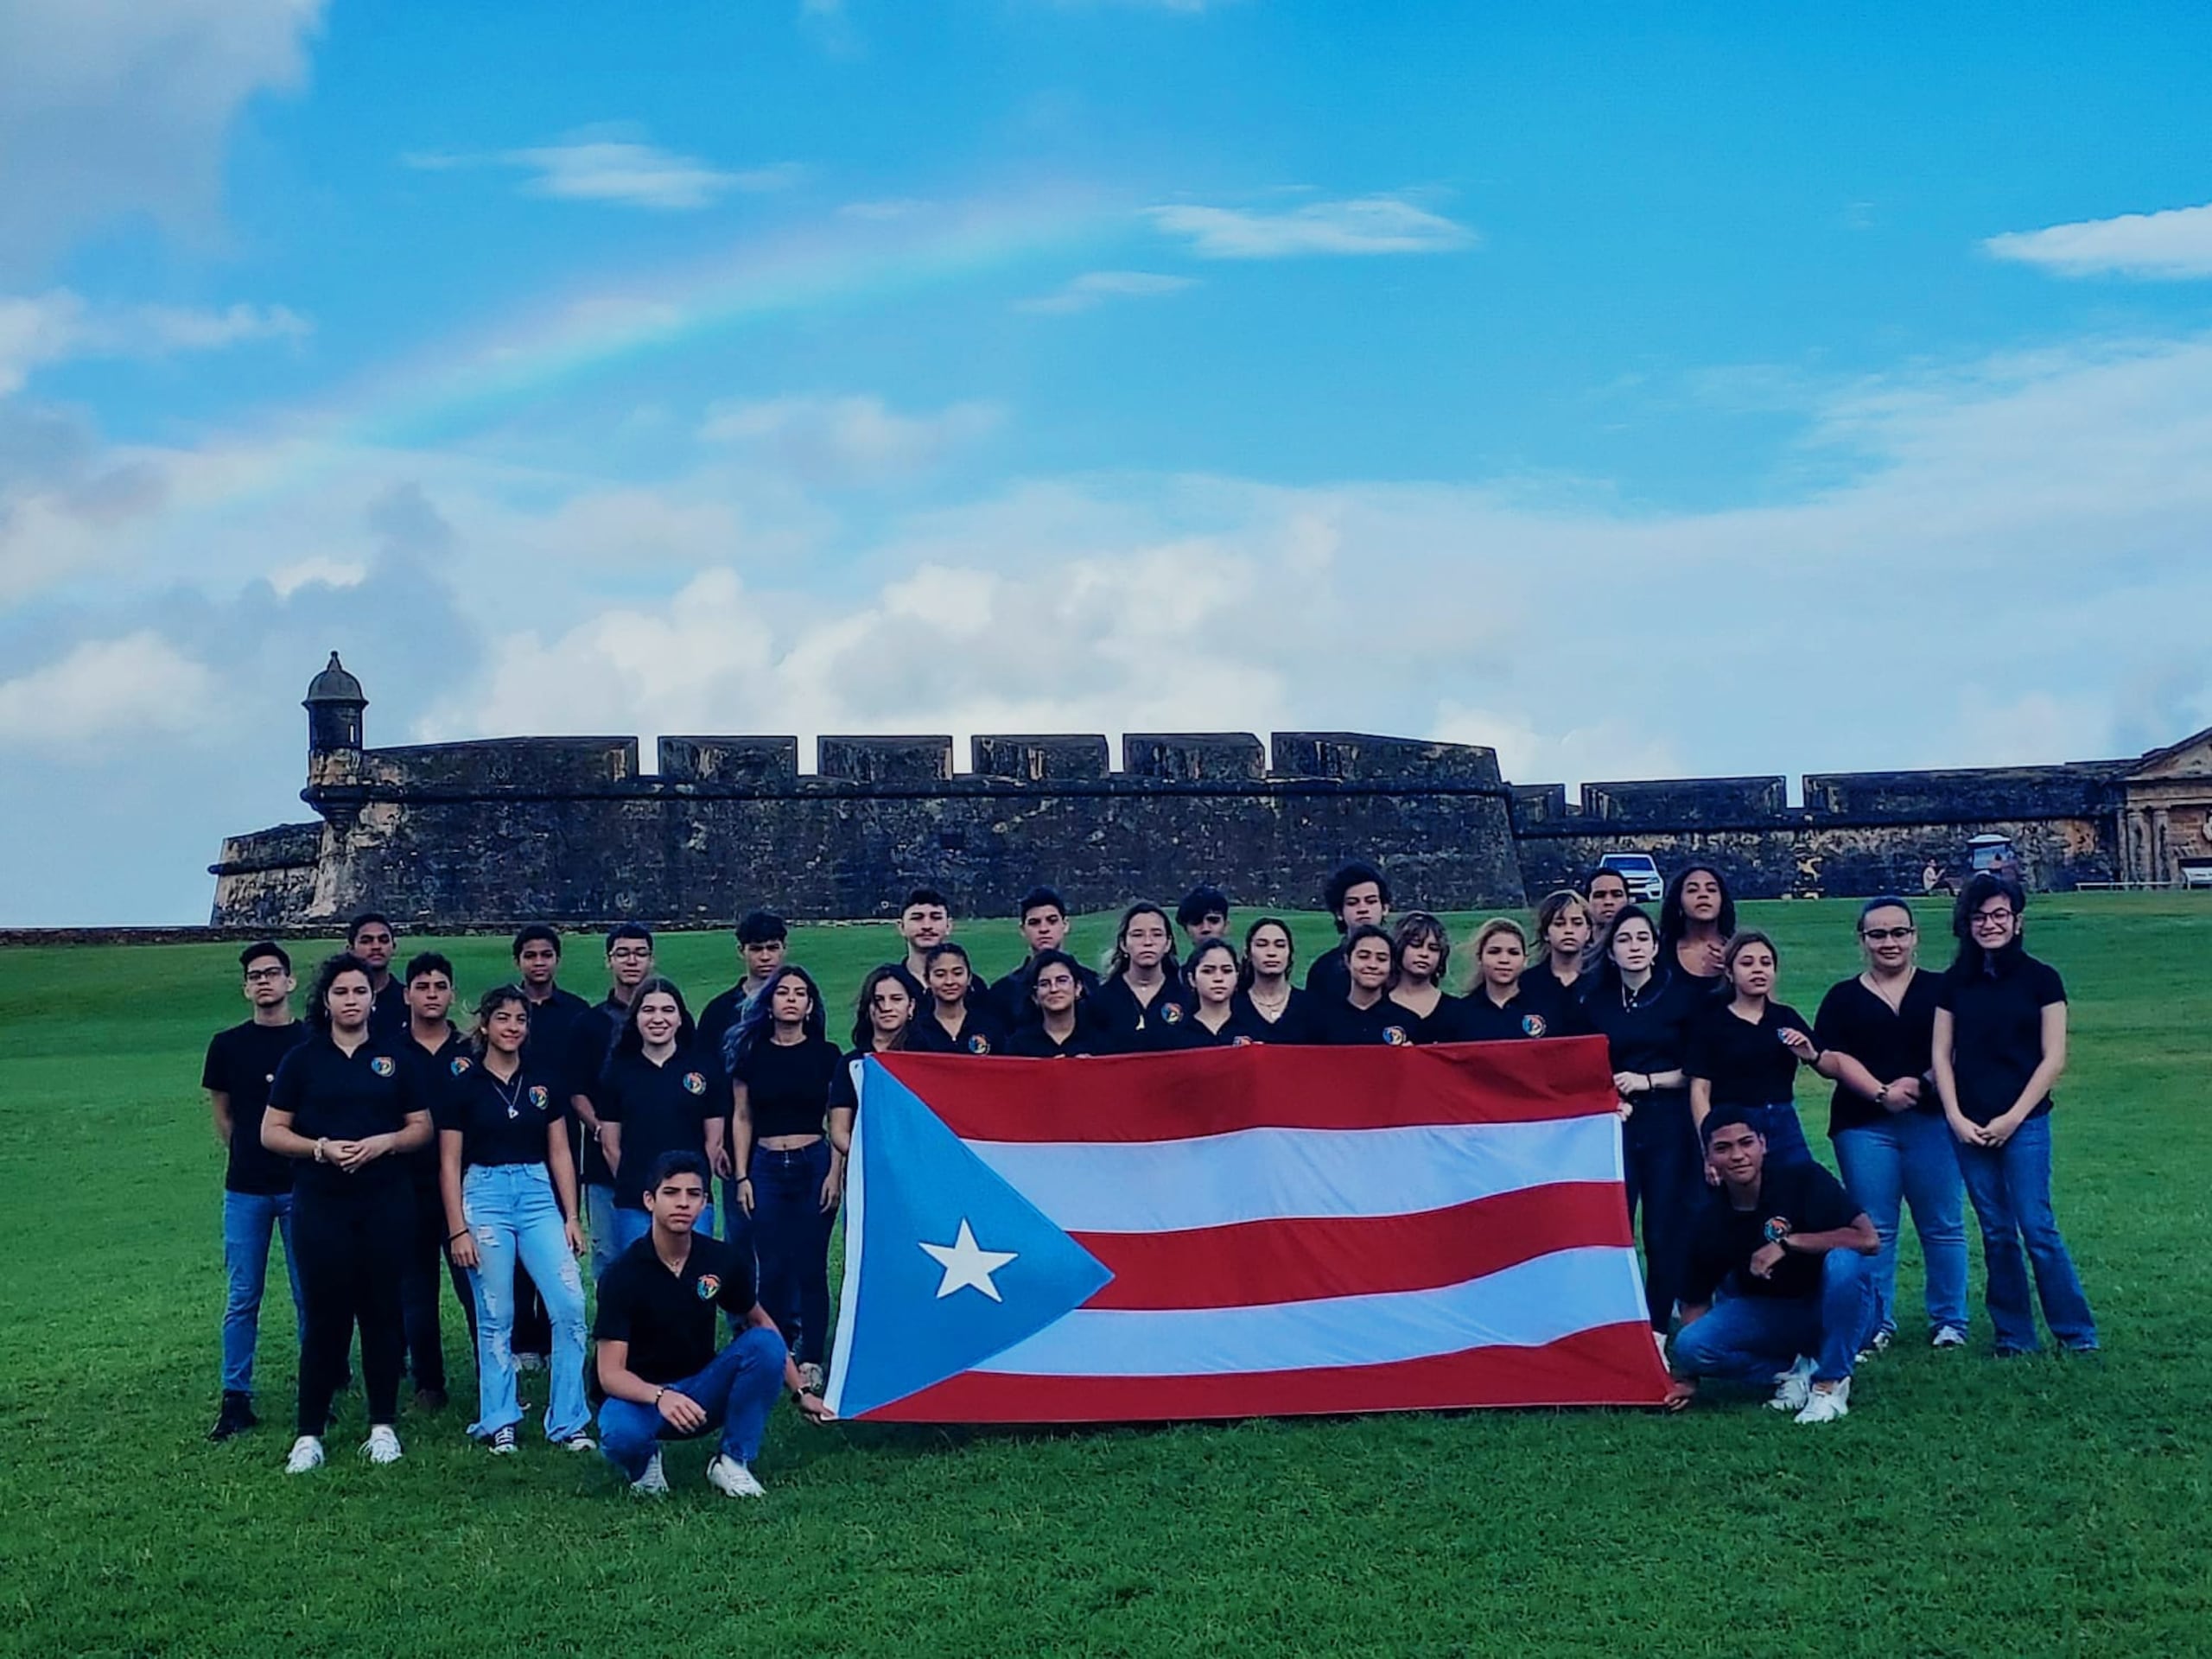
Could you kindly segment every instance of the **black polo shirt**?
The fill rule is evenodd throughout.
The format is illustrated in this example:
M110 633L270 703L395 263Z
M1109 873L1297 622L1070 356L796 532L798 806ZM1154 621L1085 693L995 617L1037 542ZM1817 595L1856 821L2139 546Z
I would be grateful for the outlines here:
M1849 1225L1861 1210L1834 1177L1820 1166L1808 1162L1777 1166L1770 1160L1764 1167L1758 1201L1749 1210L1736 1210L1725 1186L1713 1189L1695 1218L1682 1300L1690 1305L1707 1305L1724 1284L1733 1294L1772 1299L1818 1299L1822 1288L1821 1255L1786 1250L1770 1277L1760 1279L1749 1271L1750 1258L1769 1241L1770 1222L1776 1231L1821 1232Z
M358 1140L404 1131L410 1114L429 1111L433 1103L420 1092L420 1070L405 1065L400 1047L372 1036L348 1057L326 1033L315 1033L284 1056L270 1086L269 1109L290 1113L294 1132L308 1140ZM353 1194L405 1181L410 1178L405 1155L374 1159L353 1175L311 1158L293 1160L295 1191L330 1195Z
M1705 1077L1711 1085L1711 1106L1763 1107L1791 1102L1800 1060L1779 1039L1783 1030L1794 1029L1811 1036L1812 1024L1791 1007L1770 1001L1756 1025L1732 1013L1732 1003L1705 1001L1690 1026L1684 1069L1691 1078Z
M1953 1020L1953 1068L1961 1112L1971 1122L1984 1125L2010 1111L2043 1058L2042 1009L2069 1000L2058 972L2016 944L1999 952L1985 954L1984 967L1946 970L1940 985L1941 1006L1950 1011ZM2048 1115L2055 1103L2048 1094L2032 1109L2031 1116Z
M739 982L712 998L699 1012L694 1023L698 1039L718 1055L723 1052L727 1034L736 1023L747 1000L742 978Z
M1308 967L1303 983L1304 989L1319 1001L1330 1004L1344 1000L1350 992L1349 975L1341 943L1316 958Z
M1941 1001L1940 975L1916 969L1896 1010L1856 976L1834 984L1822 999L1812 1033L1819 1049L1847 1054L1866 1067L1878 1083L1887 1084L1907 1077L1922 1079L1922 1095L1915 1110L1926 1114L1941 1113L1940 1103L1929 1076L1932 1067L1933 1022ZM1838 1082L1832 1098L1829 1127L1831 1136L1848 1128L1879 1123L1893 1114Z
M209 1043L203 1065L202 1087L226 1096L232 1117L225 1181L226 1190L248 1195L271 1196L289 1193L293 1185L293 1161L267 1150L261 1143L262 1121L276 1073L285 1056L308 1039L311 1028L299 1020L272 1027L249 1020L216 1033Z
M1386 996L1386 1000L1396 1013L1412 1021L1410 1034L1415 1046L1462 1040L1462 999L1445 993L1430 1013L1422 1016L1409 1007Z
M1125 1048L1144 1047L1146 1029L1153 1022L1179 1020L1189 1012L1189 994L1171 974L1147 1005L1139 1000L1123 976L1116 975L1103 980L1096 990L1084 1000L1093 1022Z
M563 1123L569 1113L558 1071L531 1065L526 1056L512 1079L502 1083L479 1058L453 1075L441 1091L433 1115L439 1132L455 1132L462 1136L462 1167L545 1164L549 1156L549 1128Z
M858 1107L857 1090L852 1073L854 1062L864 1059L879 1052L871 1046L851 1050L843 1054L830 1082L827 1106L830 1110L856 1111Z
M536 1065L550 1073L566 1094L575 1092L567 1073L575 1032L581 1021L592 1013L592 1004L556 984L544 1001L528 1001L529 1031L524 1051L524 1065Z
M1176 1052L1196 1049L1246 1046L1278 1040L1272 1035L1273 1028L1246 1013L1238 1011L1232 1003L1230 1015L1217 1033L1208 1029L1195 1011L1172 1022L1159 1022L1146 1033L1153 1039L1148 1046L1153 1052Z
M1009 1039L1005 1052L1011 1056L1035 1058L1054 1058L1106 1055L1122 1052L1112 1037L1079 1014L1073 1032L1065 1042L1056 1041L1045 1028L1041 1020L1031 1020L1017 1027Z
M392 974L381 989L375 993L368 1027L372 1036L396 1041L407 1033L411 1020L405 1001L405 988L397 974Z
M1562 1010L1548 1006L1516 986L1516 994L1502 1006L1492 1000L1485 987L1479 983L1467 996L1456 1001L1451 1040L1467 1041L1519 1040L1579 1034L1586 1029L1577 1009Z
M604 1001L590 1006L574 1021L566 1065L571 1095L582 1095L592 1103L594 1110L604 1116L600 1099L600 1083L629 1010L610 995ZM584 1129L579 1118L579 1179L588 1185L611 1185L613 1181L597 1135Z
M1001 1021L1009 1030L1036 1016L1032 990L1034 968L1033 961L1027 961L1018 968L989 984L988 994ZM1100 983L1100 976L1091 968L1077 963L1074 971L1083 995L1094 995Z
M1370 1007L1361 1009L1344 999L1319 1005L1315 1023L1319 1042L1332 1046L1383 1045L1405 1047L1414 1043L1416 1021L1409 1011L1383 997Z
M1698 983L1662 967L1656 969L1640 989L1630 992L1610 974L1592 977L1580 1005L1581 1014L1592 1031L1608 1039L1611 1070L1651 1075L1686 1069L1689 1027L1702 1007L1707 994Z
M675 1150L705 1154L705 1124L709 1118L728 1118L731 1109L729 1083L718 1058L695 1042L679 1046L665 1061L657 1065L639 1051L617 1050L607 1061L591 1098L602 1121L620 1125L620 1171L613 1181L618 1207L642 1211L645 1185L659 1157Z
M1321 1040L1317 1033L1318 1001L1312 993L1294 987L1281 1014L1272 1020L1263 1014L1249 995L1249 988L1241 988L1235 994L1234 1005L1243 1025L1258 1040L1277 1045L1314 1045Z
M961 1022L957 1032L948 1033L938 1017L936 1002L931 999L918 1014L909 1027L908 1046L916 1052L943 1054L990 1055L1003 1052L1008 1032L987 990L978 988L961 1007Z
M824 1038L808 1036L797 1044L776 1045L764 1034L732 1071L732 1080L746 1084L751 1133L755 1142L770 1138L823 1135L831 1087L844 1065L843 1056Z
M650 1232L612 1261L601 1277L593 1334L597 1340L628 1343L628 1370L649 1383L676 1384L704 1371L717 1354L718 1313L742 1321L757 1302L752 1254L695 1231L682 1273L671 1273L659 1258ZM715 1402L697 1402L713 1410Z
M474 1049L449 1021L444 1037L435 1049L427 1049L414 1039L410 1027L397 1039L402 1065L415 1071L417 1096L435 1117L435 1108L453 1083L474 1065ZM438 1181L439 1160L437 1135L434 1133L428 1146L405 1156L409 1171L420 1190L435 1191Z
M1546 1015L1552 1027L1559 1027L1580 1022L1580 1005L1596 981L1592 971L1580 972L1571 985L1564 982L1558 976L1549 956L1529 965L1518 982L1518 994Z

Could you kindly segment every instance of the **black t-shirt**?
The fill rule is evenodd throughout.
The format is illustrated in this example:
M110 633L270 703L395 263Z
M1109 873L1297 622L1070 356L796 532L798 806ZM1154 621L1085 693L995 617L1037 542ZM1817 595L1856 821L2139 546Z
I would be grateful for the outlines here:
M1332 1004L1346 999L1351 988L1343 945L1339 944L1316 958L1308 967L1303 983L1305 991L1321 1003Z
M1922 1079L1923 1093L1915 1111L1940 1113L1940 1103L1931 1082L1933 1021L1941 1000L1940 976L1924 971L1914 972L1896 1011L1857 976L1833 985L1822 1000L1812 1033L1817 1047L1846 1054L1865 1065L1879 1084L1909 1077ZM1831 1103L1829 1134L1885 1121L1893 1114L1838 1082Z
M1064 1042L1057 1041L1047 1033L1041 1020L1033 1020L1018 1027L1009 1039L1005 1052L1011 1056L1035 1058L1053 1058L1103 1055L1122 1052L1110 1036L1079 1014L1072 1034Z
M600 1097L600 1083L629 1011L610 995L606 1001L588 1007L571 1028L567 1063L568 1079L571 1095L583 1095L603 1117ZM597 1136L583 1130L579 1118L580 1143L579 1179L587 1185L612 1185L613 1179Z
M1272 1021L1263 1014L1250 996L1249 988L1240 988L1232 1001L1239 1020L1257 1041L1278 1045L1314 1045L1321 1040L1316 1033L1317 1002L1312 993L1293 987L1281 1013Z
M957 1033L948 1033L938 1019L934 999L918 1010L909 1028L908 1045L915 1052L945 1054L988 1055L1003 1052L1008 1031L988 991L977 990L962 1006L961 1024Z
M1772 1106L1791 1102L1799 1060L1779 1039L1783 1030L1792 1029L1811 1035L1812 1024L1790 1006L1769 1001L1757 1025L1743 1020L1731 1011L1731 1003L1705 1001L1691 1024L1684 1070L1691 1078L1705 1077L1711 1085L1710 1105Z
M602 1121L620 1125L620 1171L612 1182L618 1207L641 1211L645 1182L660 1157L672 1151L705 1152L704 1126L710 1118L728 1118L731 1109L730 1085L717 1058L695 1042L677 1048L664 1062L656 1065L639 1051L619 1050L607 1059L591 1097Z
M718 1312L742 1320L758 1301L751 1253L696 1232L682 1273L671 1273L659 1258L649 1231L610 1263L600 1278L594 1335L598 1340L628 1343L628 1370L646 1382L662 1385L683 1382L704 1370L715 1357Z
M1764 1167L1758 1203L1750 1210L1736 1210L1725 1186L1713 1189L1696 1218L1692 1237L1690 1266L1681 1300L1694 1306L1710 1303L1716 1289L1726 1284L1732 1294L1766 1298L1817 1298L1821 1293L1821 1256L1786 1249L1770 1276L1762 1280L1747 1270L1751 1256L1770 1241L1769 1231L1821 1232L1849 1225L1860 1210L1834 1176L1815 1163L1796 1163L1777 1167L1770 1160Z
M1478 1041L1528 1039L1585 1034L1589 1029L1578 1004L1570 1001L1564 1007L1550 1006L1516 985L1516 994L1502 1005L1493 1001L1485 987L1480 984L1466 996L1455 1001L1448 1040Z
M990 984L988 994L1002 1023L1010 1029L1037 1018L1032 991L1034 963L1027 962ZM1077 963L1074 972L1083 995L1095 994L1101 981L1097 973L1090 968Z
M382 988L375 993L369 1023L371 1036L396 1042L406 1035L410 1023L410 1015L405 1002L405 987L396 974L390 976Z
M566 1097L557 1071L531 1066L526 1056L512 1079L503 1083L477 1058L454 1072L440 1092L433 1116L438 1129L462 1135L462 1166L543 1164L548 1162L548 1127L563 1123L569 1114Z
M1365 1045L1411 1046L1417 1022L1410 1012L1385 997L1366 1009L1357 1007L1345 998L1319 1005L1314 1026L1319 1043L1332 1046L1359 1046Z
M294 1132L308 1140L358 1140L404 1130L410 1114L430 1111L433 1101L420 1092L419 1069L404 1065L400 1046L371 1037L348 1057L327 1033L315 1033L284 1056L270 1084L269 1108L291 1114ZM377 1158L353 1175L310 1158L293 1160L295 1190L342 1196L408 1179L408 1160L404 1155Z
M1122 975L1116 975L1103 981L1096 990L1084 998L1090 1019L1124 1049L1141 1049L1147 1046L1147 1027L1156 1022L1179 1020L1189 1012L1189 994L1171 974L1155 992L1149 1005L1141 1001Z
M1615 979L1592 977L1580 1005L1581 1014L1593 1032L1607 1037L1611 1070L1655 1075L1686 1068L1689 1026L1703 1007L1707 995L1700 984L1662 968L1655 971L1640 990L1630 993Z
M780 1046L763 1037L734 1069L733 1080L747 1085L748 1114L753 1141L785 1136L822 1135L831 1086L845 1062L836 1048L825 1039L810 1036L797 1044Z
M2010 1111L2043 1058L2042 1010L2068 1001L2063 980L2056 970L2016 945L1997 953L1985 968L1947 970L1940 983L1941 1005L1953 1015L1953 1067L1961 1113L1972 1122L1984 1125ZM2046 1094L2030 1116L2048 1115L2055 1102Z
M249 1020L216 1033L209 1044L203 1065L202 1087L227 1096L232 1121L225 1189L248 1195L270 1196L290 1192L293 1184L293 1161L265 1149L261 1143L262 1120L276 1071L285 1057L308 1037L311 1028L299 1020L269 1027Z
M827 1105L830 1110L857 1111L858 1104L857 1090L852 1074L854 1063L866 1058L879 1052L871 1046L853 1049L842 1056L830 1079Z

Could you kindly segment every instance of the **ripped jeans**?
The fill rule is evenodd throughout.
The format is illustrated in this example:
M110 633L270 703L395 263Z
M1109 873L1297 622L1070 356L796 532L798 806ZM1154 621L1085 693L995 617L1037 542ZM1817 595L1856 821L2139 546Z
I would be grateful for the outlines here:
M552 1340L550 1370L550 1400L543 1419L546 1437L557 1443L586 1433L589 1419L584 1386L586 1325L583 1290L578 1264L568 1248L561 1211L544 1164L474 1165L463 1173L463 1212L474 1240L480 1264L468 1275L477 1309L480 1409L470 1433L485 1437L521 1421L512 1339L517 1312L514 1283L518 1259L537 1287L548 1313Z

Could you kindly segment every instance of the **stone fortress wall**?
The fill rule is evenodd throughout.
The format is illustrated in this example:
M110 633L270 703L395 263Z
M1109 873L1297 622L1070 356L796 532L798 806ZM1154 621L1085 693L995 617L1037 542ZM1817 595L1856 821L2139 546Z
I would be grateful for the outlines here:
M635 738L531 738L387 748L364 747L360 685L334 658L310 689L308 801L319 818L226 839L215 866L214 925L287 927L331 920L373 906L412 925L480 926L539 918L580 925L628 917L660 925L721 925L758 904L798 919L881 917L912 885L939 886L962 914L1010 915L1022 890L1046 880L1080 911L1111 909L1140 894L1169 903L1200 880L1221 885L1238 907L1315 907L1327 871L1353 855L1385 867L1402 908L1508 909L1581 879L1604 852L1647 850L1667 872L1694 858L1716 865L1745 898L1918 892L1927 862L1956 880L1973 835L2009 835L2030 886L2057 889L2126 880L2146 855L2172 862L2188 850L2160 807L2155 840L2147 810L2131 815L2128 792L2150 763L2212 781L2212 733L2142 760L1966 771L1808 775L1796 808L1781 777L1586 784L1574 804L1561 785L1509 785L1489 748L1333 732L1128 735L1115 770L1103 735L982 735L970 740L968 772L955 772L950 737L823 737L811 773L789 736L662 738L655 773L644 774Z

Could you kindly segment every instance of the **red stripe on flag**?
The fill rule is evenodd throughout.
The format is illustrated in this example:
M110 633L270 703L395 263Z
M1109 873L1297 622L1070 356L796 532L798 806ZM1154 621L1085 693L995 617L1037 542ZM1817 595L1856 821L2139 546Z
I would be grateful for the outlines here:
M1647 1324L1635 1322L1598 1327L1537 1347L1493 1346L1379 1365L1192 1376L1041 1378L969 1371L860 1417L861 1421L994 1423L1169 1421L1500 1407L1653 1406L1662 1403L1669 1382Z
M1585 1038L1414 1046L1317 1047L1271 1046L1047 1061L894 1052L878 1058L963 1139L1006 1142L1163 1141L1194 1138L1259 1128L1342 1130L1544 1121L1611 1112L1618 1104L1605 1039Z
M1435 1288L1460 1283L1559 1250L1587 1246L1633 1247L1622 1188L1615 1183L1555 1183L1521 1189L1441 1209L1407 1215L1278 1219L1179 1231L1071 1234L1116 1275L1084 1306L1093 1309L1163 1310L1243 1306Z

